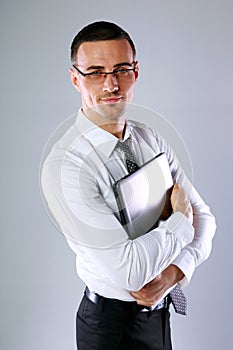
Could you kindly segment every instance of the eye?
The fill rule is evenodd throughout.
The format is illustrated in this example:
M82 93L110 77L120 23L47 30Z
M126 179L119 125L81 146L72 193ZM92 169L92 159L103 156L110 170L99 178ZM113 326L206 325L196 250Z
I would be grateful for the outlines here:
M95 76L101 76L103 73L99 71L94 71L90 73L90 75Z
M115 73L124 74L128 72L128 69L123 68L121 68L115 71L117 72Z

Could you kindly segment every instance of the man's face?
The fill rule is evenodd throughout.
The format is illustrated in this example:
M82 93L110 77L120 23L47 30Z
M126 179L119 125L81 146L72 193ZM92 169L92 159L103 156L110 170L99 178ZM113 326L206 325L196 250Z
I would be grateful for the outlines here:
M94 110L104 117L110 117L120 111L126 103L130 103L132 100L134 91L134 87L138 76L138 66L136 62L135 67L135 71L129 71L127 78L114 76L115 75L108 74L99 81L88 76L84 77L74 69L70 69L71 79L73 84L81 94L83 111ZM76 66L82 73L101 72L111 72L117 69L125 69L134 68L134 60L132 48L126 39L122 39L120 40L109 40L93 42L85 42L81 44L78 50L76 58Z

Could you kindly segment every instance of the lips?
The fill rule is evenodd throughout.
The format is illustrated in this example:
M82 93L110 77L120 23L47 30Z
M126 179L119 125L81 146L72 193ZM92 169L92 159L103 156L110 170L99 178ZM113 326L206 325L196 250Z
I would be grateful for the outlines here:
M103 98L101 100L102 102L107 104L116 103L120 102L122 99L122 97L120 96L117 97L113 96L115 97L111 97Z

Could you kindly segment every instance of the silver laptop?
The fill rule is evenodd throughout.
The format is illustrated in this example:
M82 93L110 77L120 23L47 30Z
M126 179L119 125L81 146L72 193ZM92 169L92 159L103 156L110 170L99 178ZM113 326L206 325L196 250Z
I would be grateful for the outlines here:
M133 239L149 231L155 227L165 207L165 203L170 203L170 194L173 182L167 159L165 154L162 153L157 156L145 164L135 172L117 181L113 187L121 218L121 223L125 228L130 238Z

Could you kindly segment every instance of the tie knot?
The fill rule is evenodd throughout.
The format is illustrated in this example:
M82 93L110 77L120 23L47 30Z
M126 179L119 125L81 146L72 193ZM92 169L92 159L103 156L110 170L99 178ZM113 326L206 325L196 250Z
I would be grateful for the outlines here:
M121 149L124 153L127 159L130 159L128 158L133 157L131 149L130 140L129 138L124 141L118 141L118 145L119 149Z

